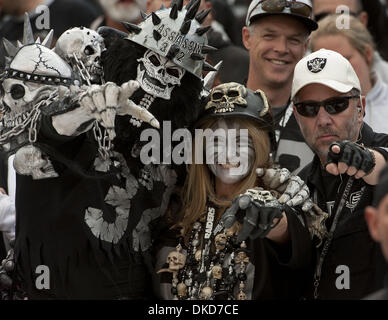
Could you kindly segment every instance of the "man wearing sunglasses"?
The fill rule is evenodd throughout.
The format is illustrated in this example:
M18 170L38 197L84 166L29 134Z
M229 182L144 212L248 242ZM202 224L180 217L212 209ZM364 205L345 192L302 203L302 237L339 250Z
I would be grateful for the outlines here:
M275 156L276 162L292 171L297 172L311 161L313 153L305 143L294 117L290 103L290 96L293 71L296 64L304 55L306 51L310 32L316 29L317 25L312 18L311 0L290 1L282 0L253 0L250 5L247 13L246 24L242 31L244 45L249 51L250 61L247 88L254 90L261 89L266 93L274 115L276 134L278 144Z
M300 176L304 179L309 187L313 200L329 216L319 222L319 234L324 235L318 243L313 236L316 249L313 253L318 259L311 259L318 262L312 268L314 277L309 281L311 285L307 296L319 299L359 299L380 288L383 281L385 263L378 246L370 237L364 217L364 208L371 204L374 187L377 183L379 174L386 162L388 153L384 148L388 146L388 135L375 133L363 120L365 98L360 96L361 88L359 80L349 61L337 52L322 49L303 58L295 67L291 97L294 105L294 114L307 143L315 153L313 161L300 172ZM300 248L306 247L305 243L299 243Z

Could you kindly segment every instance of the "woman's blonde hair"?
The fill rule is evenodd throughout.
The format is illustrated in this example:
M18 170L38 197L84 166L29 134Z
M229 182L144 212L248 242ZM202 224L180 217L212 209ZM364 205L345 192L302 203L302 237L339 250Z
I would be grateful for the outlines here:
M188 169L188 175L182 193L183 207L182 205L184 218L180 226L182 226L186 236L191 229L192 224L205 214L207 200L209 200L217 206L221 208L220 213L232 204L231 200L222 200L216 197L213 175L206 164L191 164ZM254 120L247 118L234 118L241 123L241 128L247 129L249 135L252 139L254 148L255 156L254 163L251 172L243 180L239 182L234 191L230 196L230 199L234 198L248 189L259 185L260 181L258 181L255 169L261 167L268 167L270 164L270 140L267 132L259 128ZM211 128L221 118L217 118L206 119L200 126L201 129ZM193 155L196 150L194 145Z
M315 51L315 41L319 38L323 36L337 35L341 35L345 37L349 42L353 48L354 48L369 62L366 55L366 51L367 47L375 49L375 44L372 36L366 27L356 18L350 15L341 15L333 14L326 17L319 21L318 25L318 29L311 34L311 47L312 51ZM349 28L337 28L337 21L344 21L341 19L349 19Z

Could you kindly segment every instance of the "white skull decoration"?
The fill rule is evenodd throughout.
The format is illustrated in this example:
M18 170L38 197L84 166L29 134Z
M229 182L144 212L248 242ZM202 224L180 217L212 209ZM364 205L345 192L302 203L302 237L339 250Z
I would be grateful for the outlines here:
M149 94L153 96L168 100L171 96L171 93L175 86L179 86L185 73L185 70L166 58L150 50L147 50L142 58L138 59L137 80L140 84L142 89Z
M62 85L66 86L71 84L72 78L72 72L70 66L51 50L43 45L35 43L21 47L6 70L4 79L2 83L3 96L2 99L4 119L3 120L3 126L8 129L19 125L28 118L32 116L31 111L38 102L45 100L56 90Z
M186 256L183 254L177 251L172 251L167 257L167 262L169 265L169 271L175 272L183 268L186 262Z
M52 165L50 160L45 157L40 150L32 145L28 145L21 148L16 152L13 164L15 169L19 174L26 175L31 175L33 179L37 180L38 179L51 178L58 177L58 175L55 171Z
M75 69L79 60L85 67L91 78L90 80L95 83L99 83L103 74L103 70L101 64L101 54L105 47L103 39L96 31L83 27L77 27L65 31L58 39L55 46L55 52L64 59Z

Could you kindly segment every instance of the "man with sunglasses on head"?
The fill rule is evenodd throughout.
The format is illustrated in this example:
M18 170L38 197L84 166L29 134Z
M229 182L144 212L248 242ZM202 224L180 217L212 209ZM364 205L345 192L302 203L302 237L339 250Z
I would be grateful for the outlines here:
M371 204L374 187L377 183L379 174L386 163L388 152L383 148L388 146L388 135L375 133L367 124L363 123L365 97L360 95L361 89L359 80L349 61L337 52L322 49L303 58L295 67L291 96L293 103L294 114L307 143L315 153L313 161L300 172L300 176L305 180L310 190L313 200L325 214L315 218L318 224L313 225L308 223L309 230L315 230L321 237L312 236L316 249L313 253L312 277L309 282L310 286L305 297L320 299L359 299L381 287L384 271L384 260L378 246L370 237L364 217L364 208ZM301 243L293 245L301 247L306 244Z
M250 5L247 13L246 24L242 31L244 45L248 49L250 58L249 72L247 82L247 88L254 90L261 89L266 93L274 116L277 141L278 145L274 157L277 163L283 168L287 168L291 171L297 172L311 161L313 153L305 142L293 115L290 103L290 96L293 72L295 65L305 54L307 47L310 32L316 29L317 25L312 18L311 0L290 1L282 0L254 0Z

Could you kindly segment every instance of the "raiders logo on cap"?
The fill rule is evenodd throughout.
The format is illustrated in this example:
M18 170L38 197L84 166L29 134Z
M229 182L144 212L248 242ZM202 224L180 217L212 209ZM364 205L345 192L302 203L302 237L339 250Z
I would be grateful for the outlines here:
M327 60L326 58L315 58L307 62L307 66L310 72L317 73L323 70L326 64Z

